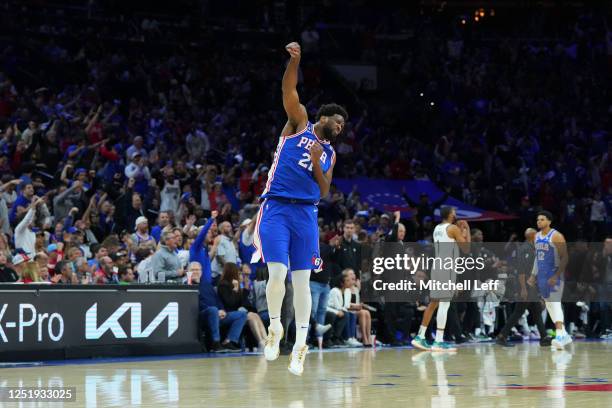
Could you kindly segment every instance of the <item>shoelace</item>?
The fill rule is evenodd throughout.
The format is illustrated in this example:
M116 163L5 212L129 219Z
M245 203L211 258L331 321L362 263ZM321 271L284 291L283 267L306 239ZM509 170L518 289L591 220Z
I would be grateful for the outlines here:
M304 360L306 352L307 352L307 348L305 347L298 351L298 361L300 361Z
M271 331L269 331L268 335L265 342L265 346L269 346L273 344L274 344L274 342L275 334Z

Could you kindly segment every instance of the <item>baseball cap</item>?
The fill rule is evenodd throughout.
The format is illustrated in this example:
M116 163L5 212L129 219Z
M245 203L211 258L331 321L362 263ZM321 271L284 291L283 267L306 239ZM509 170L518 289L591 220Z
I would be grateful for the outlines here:
M148 223L148 219L146 217L142 216L141 216L137 218L135 223L135 227L139 227L137 226L143 223Z
M192 195L190 192L184 192L181 197L181 201L186 202L188 202Z
M12 259L12 264L15 265L15 266L28 261L31 259L25 254L23 253L17 253Z
M142 156L142 154L138 151L136 151L132 153L131 158L133 159L137 157Z
M65 231L68 233L73 234L77 232L78 231L76 227L70 227Z
M49 244L47 248L47 252L50 253L58 250L58 248L56 244Z

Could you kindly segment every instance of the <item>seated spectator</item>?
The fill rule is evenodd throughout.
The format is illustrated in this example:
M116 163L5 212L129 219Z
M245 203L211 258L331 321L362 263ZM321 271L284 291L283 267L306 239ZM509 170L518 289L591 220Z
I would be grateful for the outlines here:
M324 346L343 345L345 344L344 336L345 328L348 322L348 313L344 305L344 296L343 292L344 280L339 278L334 281L335 285L330 291L327 305L326 318L325 322L332 325L332 329L324 339ZM352 339L347 345L353 346L358 345L356 339Z
M257 312L265 326L264 327L268 326L270 322L266 294L266 289L268 274L267 268L260 268L257 272L256 279L252 286L249 296L250 298L250 303L254 305Z
M252 333L258 344L260 351L263 351L267 334L266 330L260 317L257 313L253 312L254 309L248 300L248 295L250 288L248 276L241 275L238 267L235 263L227 262L224 266L223 272L219 281L218 294L226 310L230 312L237 310L247 313L247 322Z
M33 261L27 261L24 265L21 277L21 282L27 284L32 283L36 283L40 282L39 271L38 264Z
M70 261L62 261L57 265L56 269L59 273L56 274L53 280L56 284L78 284L79 282L76 275L73 271L73 267ZM37 275L38 277L38 270Z
M165 231L162 235L159 248L153 256L151 262L151 266L158 279L156 280L173 280L184 276L185 272L181 265L180 260L176 253L177 247L177 237L174 231ZM163 279L159 278L163 275Z
M212 285L202 278L199 287L199 313L200 323L210 337L210 343L209 350L216 352L220 352L225 350L236 351L242 350L239 344L241 334L244 326L247 320L247 313L239 310L228 312L224 311L224 306ZM221 343L221 329L228 328L227 338Z
M107 284L114 283L114 278L113 274L114 262L110 257L106 256L101 259L99 267L94 271L93 276L93 284Z
M118 267L118 271L119 283L121 285L128 285L134 282L134 278L135 280L133 269L129 266L125 265Z
M155 240L149 233L148 221L146 217L142 216L138 217L135 223L135 231L132 236L132 240L137 247L142 243L150 242Z
M4 252L0 252L0 282L7 283L13 282L17 282L20 278L16 271L7 265L7 257Z
M199 284L202 274L202 267L200 263L198 262L190 262L188 266L188 269L186 275L183 280L183 284L187 284L190 277L191 280L191 285Z
M25 266L25 263L30 261L29 257L26 255L22 253L17 253L12 259L12 267L19 277L22 277L23 270Z
M44 283L52 283L49 273L48 267L46 266L42 266L42 268L39 264L39 273L40 281Z
M146 247L142 247L137 250L136 255L137 264L135 269L138 275L138 283L152 283L156 281L156 277L151 264L152 259L155 252L153 249Z

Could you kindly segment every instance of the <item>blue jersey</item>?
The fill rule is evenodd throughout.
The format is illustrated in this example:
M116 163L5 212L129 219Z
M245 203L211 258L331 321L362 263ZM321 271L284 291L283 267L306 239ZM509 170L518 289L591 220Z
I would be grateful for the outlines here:
M335 152L329 142L318 138L314 131L314 125L308 121L306 128L296 134L280 137L275 153L273 163L269 171L267 185L261 197L266 198L282 198L299 200L303 202L319 203L320 195L320 188L313 175L313 167L311 162L309 150L314 143L319 142L324 149L320 160L323 174L329 170L334 160Z
M556 273L559 267L559 256L558 251L555 245L552 241L552 236L556 231L552 229L544 236L539 232L537 233L535 241L537 273L538 279L548 279Z

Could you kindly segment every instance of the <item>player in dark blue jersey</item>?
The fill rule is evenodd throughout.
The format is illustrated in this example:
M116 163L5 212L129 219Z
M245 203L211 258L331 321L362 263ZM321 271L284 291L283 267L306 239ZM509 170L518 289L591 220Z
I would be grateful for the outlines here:
M321 197L325 197L329 192L336 155L331 144L343 130L347 119L347 111L337 104L322 105L319 110L314 124L309 122L306 109L300 102L297 90L298 73L301 51L299 44L294 42L286 46L290 58L282 80L283 105L288 117L277 146L263 196L264 200L259 210L254 243L258 250L253 259L261 258L268 265L269 277L266 292L270 321L264 354L266 359L271 361L278 358L280 341L284 331L280 321L282 304L285 293L285 279L289 268L291 272L296 329L296 341L290 356L289 371L296 375L301 375L307 350L306 341L311 310L311 297L309 283L311 270L320 270L322 263L319 252L318 221L317 205Z
M549 211L541 211L537 217L537 226L539 230L535 239L535 257L533 271L528 283L532 286L537 285L542 296L549 314L556 327L556 335L552 342L553 347L559 349L572 342L571 336L565 331L564 322L564 315L561 303L564 284L564 274L568 261L568 257L565 238L560 232L550 227L554 216Z

